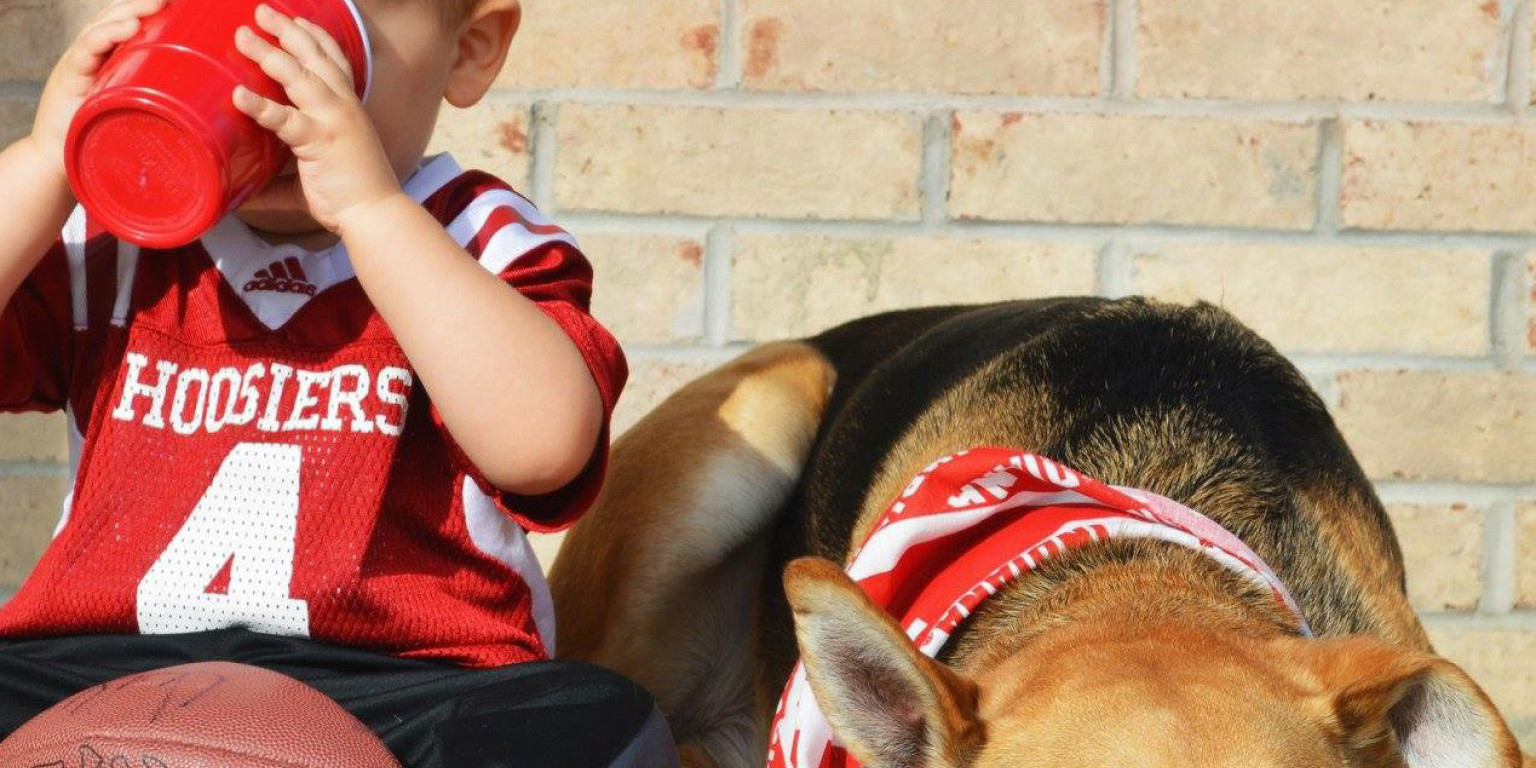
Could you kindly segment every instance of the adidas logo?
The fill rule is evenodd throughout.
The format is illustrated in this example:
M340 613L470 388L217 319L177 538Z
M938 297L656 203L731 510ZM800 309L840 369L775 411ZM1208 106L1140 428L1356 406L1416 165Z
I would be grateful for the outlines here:
M244 292L263 291L301 294L313 297L317 292L317 287L309 281L297 258L291 257L272 263L266 268L258 271L252 279L243 286Z

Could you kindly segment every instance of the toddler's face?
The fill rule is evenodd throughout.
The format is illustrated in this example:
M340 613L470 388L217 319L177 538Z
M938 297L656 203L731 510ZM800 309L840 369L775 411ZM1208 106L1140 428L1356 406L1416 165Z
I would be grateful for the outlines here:
M458 51L457 34L443 23L435 3L420 0L356 0L368 26L374 58L371 89L365 106L396 175L403 178L417 167L430 140L451 69ZM237 216L261 233L278 236L299 236L321 232L320 225L306 212L292 162L266 191L285 194L261 194L237 210Z

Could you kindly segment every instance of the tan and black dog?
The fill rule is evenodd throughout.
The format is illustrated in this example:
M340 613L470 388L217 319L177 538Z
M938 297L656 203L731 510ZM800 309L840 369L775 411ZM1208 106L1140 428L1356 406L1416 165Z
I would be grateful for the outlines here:
M838 737L861 763L878 768L1345 767L1471 768L1521 765L1517 743L1489 699L1462 670L1435 655L1405 596L1402 556L1382 506L1322 404L1295 368L1258 336L1212 306L1176 307L1143 301L1070 298L985 306L923 309L865 318L806 341L762 346L683 388L616 443L607 487L593 513L572 533L552 574L564 655L616 668L655 692L690 766L762 767L774 708L797 656L802 656L818 701ZM981 445L1014 447L1050 457L1104 482L1150 490L1204 513L1247 542L1286 582L1318 638L1303 638L1271 598L1192 549L1147 539L1114 541L1071 551L1011 584L972 614L937 661L929 660L840 570L851 549L914 475L939 456Z

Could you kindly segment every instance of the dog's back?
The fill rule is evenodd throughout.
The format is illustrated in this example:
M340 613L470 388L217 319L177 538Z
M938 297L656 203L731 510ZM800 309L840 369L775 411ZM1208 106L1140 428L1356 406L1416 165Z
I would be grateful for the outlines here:
M1137 751L1172 765L1206 749L1231 751L1235 762L1201 758L1204 764L1402 766L1402 754L1475 757L1473 764L1514 764L1513 738L1474 682L1433 654L1406 598L1401 556L1382 508L1322 404L1296 369L1265 342L1214 306L1176 307L1139 300L1072 298L891 313L856 321L806 341L765 345L681 389L615 444L608 485L587 520L572 533L551 577L568 655L619 669L656 692L692 766L760 766L779 693L798 654L840 736L905 734L884 745L925 765L1014 765L1026 753L1065 766L1052 738ZM1277 571L1319 636L1366 635L1332 643L1304 640L1275 619L1273 597L1247 589L1205 556L1167 542L1113 541L1060 557L1004 588L960 625L938 665L916 654L904 633L837 568L911 479L936 458L984 445L1041 453L1105 482L1149 490L1201 511L1244 541ZM1152 728L1146 738L1094 739L1082 731L1106 713L1168 713L1172 692L1207 691L1181 700L1179 717L1204 717L1222 726L1189 743ZM1235 752L1227 727L1238 721L1262 723ZM1110 752L1074 755L1075 765L1119 764ZM913 702L921 702L924 734L910 730ZM1049 678L1060 695L1015 683ZM795 563L781 587L785 562L804 554L821 556ZM861 755L880 755L879 744L863 742ZM1280 686L1258 694L1258 678Z
M809 552L840 562L858 535L909 480L934 458L978 445L1004 446L1048 455L1104 482L1146 489L1200 510L1236 534L1279 570L1320 635L1373 634L1396 644L1428 647L1405 599L1383 604L1377 594L1403 594L1402 558L1384 511L1323 405L1297 370L1265 341L1216 306L1170 306L1141 299L1068 298L888 314L850 323L812 340L839 372L821 436L805 470L802 492L788 517ZM868 486L849 478L876 478Z

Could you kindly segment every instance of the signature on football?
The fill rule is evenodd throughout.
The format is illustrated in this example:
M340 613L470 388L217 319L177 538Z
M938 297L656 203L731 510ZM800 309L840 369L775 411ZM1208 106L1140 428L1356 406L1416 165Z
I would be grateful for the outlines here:
M166 670L143 673L102 684L77 694L66 706L66 710L72 717L91 712L102 706L123 706L113 695L130 688L155 688L159 695L149 697L145 703L143 713L149 723L155 723L167 715L188 709L227 682L223 674L201 670ZM133 716L131 712L118 712L122 716ZM86 768L92 768L87 764L81 763Z

